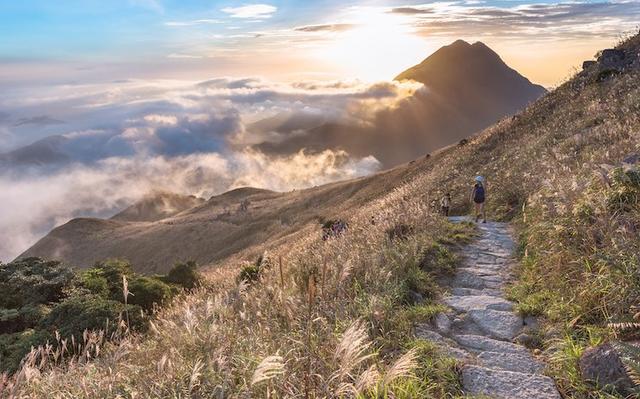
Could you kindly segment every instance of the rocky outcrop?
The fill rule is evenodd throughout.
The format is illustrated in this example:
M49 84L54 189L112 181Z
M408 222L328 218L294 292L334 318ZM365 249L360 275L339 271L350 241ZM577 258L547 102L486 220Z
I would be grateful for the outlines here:
M463 262L452 282L449 295L441 301L451 309L448 313L436 316L433 322L419 325L416 330L416 336L434 342L448 354L462 363L462 385L466 394L497 399L559 399L560 396L553 380L543 374L544 364L532 355L526 347L512 341L526 341L525 336L533 336L532 332L537 326L537 321L530 317L524 319L514 312L514 304L504 298L502 289L509 278L511 255L514 245L507 225L500 223L481 224L479 228L482 235L478 240L465 248Z
M596 385L603 388L608 387L615 389L618 392L624 394L634 386L628 375L623 364L618 351L612 343L606 343L605 344L587 349L580 358L579 365L583 379Z
M625 72L632 69L640 68L640 55L628 49L605 49L599 53L596 60L588 60L583 62L582 67L582 75L592 76L595 81L600 82L604 81L614 76Z
M615 49L604 49L601 53L597 60L598 64L603 68L623 69L627 62L625 52L621 50Z

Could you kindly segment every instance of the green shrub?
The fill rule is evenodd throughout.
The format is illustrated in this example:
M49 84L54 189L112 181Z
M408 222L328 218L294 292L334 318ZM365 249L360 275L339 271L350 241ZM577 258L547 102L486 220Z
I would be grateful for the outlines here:
M259 280L260 276L260 266L253 264L246 264L241 270L237 278L237 282L245 281L250 284L255 282Z
M263 254L258 257L256 261L252 264L246 263L242 268L236 280L238 282L245 281L251 284L259 280L261 276L262 271L271 267L271 263L269 259Z
M49 314L40 322L39 328L52 332L56 330L64 337L76 336L80 338L85 330L104 330L108 335L115 330L120 320L126 320L125 310L128 312L130 322L129 327L133 330L141 330L147 325L142 315L142 309L136 305L125 305L120 302L103 298L97 295L74 295L55 305Z
M4 309L0 308L0 334L9 334L24 330L36 326L40 321L48 312L49 308L47 306L39 304L28 304L19 309Z
M109 297L111 291L110 289L108 280L104 276L102 270L98 268L91 268L79 274L78 279L78 285L81 287L86 289L92 293L99 296Z
M35 304L53 302L57 301L64 297L64 289L70 285L74 276L71 269L57 261L46 261L37 257L32 257L1 265L0 266L0 308L19 308L27 304Z
M168 284L165 283L156 278L143 276L138 276L132 278L129 282L129 287L130 295L128 298L128 303L139 306L146 311L152 311L154 304L161 305L171 298L175 293Z
M123 275L130 281L134 275L134 274L131 264L127 261L116 259L110 259L105 261L97 263L94 267L96 276L101 276L106 280L109 293L108 297L113 300L120 301L124 300L123 289Z
M162 277L162 280L167 283L178 285L186 289L190 290L202 284L203 277L197 270L197 264L193 261L188 261L185 263L178 263L171 269L167 275Z
M31 351L31 349L55 340L52 334L47 331L29 329L24 331L11 334L0 334L0 371L6 371L10 373L17 371L23 358Z

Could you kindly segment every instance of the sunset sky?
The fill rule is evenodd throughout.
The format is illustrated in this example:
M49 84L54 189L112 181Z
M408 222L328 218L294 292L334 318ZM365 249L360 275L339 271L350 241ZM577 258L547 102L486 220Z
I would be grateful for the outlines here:
M204 79L214 76L256 76L283 81L306 79L335 79L388 80L404 69L418 62L442 45L459 38L469 41L482 40L500 54L507 63L535 82L550 86L562 80L584 59L591 57L596 50L614 43L621 34L636 29L640 18L640 3L636 1L574 1L566 2L502 0L426 1L284 0L257 2L202 0L24 0L0 2L0 85L101 81L133 78Z

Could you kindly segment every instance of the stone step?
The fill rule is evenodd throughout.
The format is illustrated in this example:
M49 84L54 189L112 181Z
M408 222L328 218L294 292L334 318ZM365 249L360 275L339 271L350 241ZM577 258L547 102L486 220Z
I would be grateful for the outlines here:
M441 351L447 355L463 363L467 363L473 361L473 355L468 351L458 345L455 341L440 334L430 329L429 324L418 324L415 329L415 334L416 338L425 340L436 344Z
M443 302L456 311L461 312L467 312L473 309L490 309L504 311L511 311L513 308L513 304L505 299L499 297L487 295L468 295L464 296L453 296L444 298Z
M474 273L464 270L459 269L450 285L455 288L458 287L464 288L481 289L489 288L492 289L502 288L504 281L500 276L480 276Z
M529 351L524 347L513 343L502 341L479 335L457 335L452 337L462 348L467 349L472 352L479 353L487 351L494 352L500 352L525 356L529 355Z
M467 272L475 274L479 276L499 276L500 272L504 265L483 265L479 264L472 266L466 266L458 268L458 272L459 271Z
M465 288L460 287L456 288L452 288L449 293L453 296L468 296L466 295L475 296L480 295L495 296L500 297L504 294L501 290L493 289L481 289Z
M543 364L534 358L532 355L528 354L527 355L510 353L485 351L481 353L477 356L478 361L481 366L492 369L519 372L527 374L540 374L543 372L544 368Z
M477 396L485 396L494 399L561 399L554 382L550 377L538 374L529 374L511 371L497 370L479 366L468 365L462 369L462 384L466 394Z
M510 311L502 311L490 309L473 309L468 312L468 314L471 318L481 329L484 332L491 337L504 340L511 340L517 336L522 329L524 325L522 317Z

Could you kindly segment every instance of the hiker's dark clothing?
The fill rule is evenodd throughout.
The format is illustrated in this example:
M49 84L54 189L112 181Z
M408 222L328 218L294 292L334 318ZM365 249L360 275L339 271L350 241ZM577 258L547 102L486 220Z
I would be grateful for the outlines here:
M472 198L473 196L473 201L478 204L481 204L485 202L485 190L483 185L477 182L474 186L473 193Z

